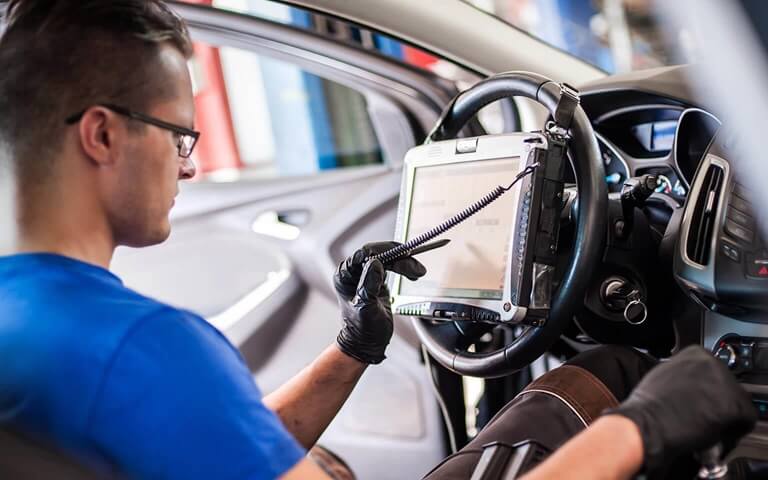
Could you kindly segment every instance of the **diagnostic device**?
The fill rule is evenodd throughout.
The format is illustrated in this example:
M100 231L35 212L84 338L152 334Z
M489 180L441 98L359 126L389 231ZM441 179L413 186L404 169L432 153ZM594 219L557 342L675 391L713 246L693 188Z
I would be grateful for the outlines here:
M463 320L496 323L514 322L536 324L546 318L550 306L562 199L566 141L545 133L514 133L434 142L413 148L406 155L398 212L395 240L407 245L382 260L407 253L409 249L449 231L450 244L420 254L419 259L427 268L427 274L416 282L396 275L391 286L393 311L398 314L456 321Z

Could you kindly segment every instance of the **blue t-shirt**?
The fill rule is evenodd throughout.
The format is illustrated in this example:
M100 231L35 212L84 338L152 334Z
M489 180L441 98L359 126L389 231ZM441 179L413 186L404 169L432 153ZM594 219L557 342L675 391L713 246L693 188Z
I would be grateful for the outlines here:
M215 329L195 314L166 306L126 288L118 278L105 269L65 257L51 254L23 254L0 258L0 422L54 442L91 466L113 469L139 478L186 479L263 479L279 477L301 460L305 453L277 418L262 402L260 393L238 351Z

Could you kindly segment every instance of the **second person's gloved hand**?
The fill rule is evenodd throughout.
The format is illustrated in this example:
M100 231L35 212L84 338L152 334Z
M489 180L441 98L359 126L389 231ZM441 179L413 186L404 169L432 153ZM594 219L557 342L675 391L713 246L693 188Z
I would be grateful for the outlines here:
M699 452L722 442L727 453L739 439L753 428L757 419L757 413L748 393L738 384L731 372L708 352L698 346L690 346L650 371L621 405L608 413L622 415L633 421L640 431L643 440L645 469L649 473L654 473L670 465L680 455Z
M377 364L384 360L386 348L390 341L393 331L393 323L388 289L385 282L386 276L384 265L376 259L363 263L365 259L399 245L397 242L379 242L365 245L340 264L334 277L334 286L338 296L342 312L343 326L337 338L338 347L346 354L364 363ZM425 267L414 258L405 258L388 265L387 269L403 275L412 280L416 280L426 273Z

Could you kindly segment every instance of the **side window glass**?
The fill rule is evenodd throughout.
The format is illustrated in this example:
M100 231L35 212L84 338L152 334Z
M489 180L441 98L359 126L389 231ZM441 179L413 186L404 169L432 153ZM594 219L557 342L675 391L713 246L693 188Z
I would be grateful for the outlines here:
M193 66L197 95L198 123L203 134L196 152L201 179L213 181L233 181L245 178L265 178L293 175L308 175L341 168L384 163L386 156L377 137L377 122L373 121L365 93L308 72L293 64L236 48L216 47L200 43L196 45ZM376 32L347 21L268 0L207 0L213 7L236 12L310 31L335 41L345 43L373 55L384 56L430 75L444 88L465 89L480 80L480 76L453 63L387 35ZM518 130L516 109L513 103L496 102L483 110L478 117L480 125L490 134ZM201 0L185 0L199 4Z
M368 112L365 94L351 88L310 73L290 63L259 55L246 50L195 43L195 56L191 62L197 113L197 128L203 132L195 154L202 180L220 181L314 174L333 169L383 163L383 156Z

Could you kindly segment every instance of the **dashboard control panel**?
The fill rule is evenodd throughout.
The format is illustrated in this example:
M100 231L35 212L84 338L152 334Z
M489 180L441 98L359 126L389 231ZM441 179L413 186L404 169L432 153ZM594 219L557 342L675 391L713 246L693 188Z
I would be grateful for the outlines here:
M750 194L741 184L735 183L729 197L729 201L726 207L726 217L721 240L720 251L723 256L734 263L741 265L744 269L743 273L746 278L758 280L768 280L768 251L759 239L757 232L757 223L753 213L753 208L749 200Z
M768 384L768 337L754 337L742 336L730 333L720 338L714 346L713 353L717 359L729 368L741 383L756 386L762 386L763 391ZM763 400L766 409L764 413L768 416L768 391L766 391Z
M727 334L716 343L713 354L718 359L730 369L740 382L759 389L768 384L768 338L746 337L733 334ZM768 394L751 392L752 400L758 413L759 420L764 421L768 420Z
M745 373L749 374L764 371L768 374L768 339L761 339L730 334L719 340L716 345L714 353L716 357L732 371L737 375ZM760 365L756 365L756 353L760 351Z
M715 298L722 307L730 305L736 310L743 306L748 310L754 307L765 309L768 305L768 245L761 237L750 194L741 184L732 182L726 196L727 201L724 206L724 218L717 236L717 247L714 264Z
M703 159L694 179L683 216L680 237L675 255L675 277L686 292L704 308L740 320L759 323L768 323L768 244L762 237L760 225L754 213L755 208L750 191L737 181L728 159L730 154L723 141L716 139Z

